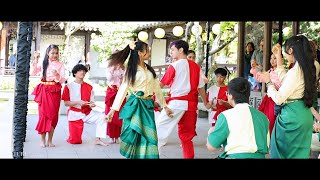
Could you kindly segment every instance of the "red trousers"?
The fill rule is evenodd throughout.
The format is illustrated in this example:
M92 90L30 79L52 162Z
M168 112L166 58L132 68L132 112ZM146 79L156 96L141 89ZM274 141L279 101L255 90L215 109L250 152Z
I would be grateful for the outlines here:
M178 135L180 139L182 145L183 153L184 158L189 159L193 159L194 157L194 147L193 142L192 140L195 135L196 137L196 127L197 115L196 111L186 111L182 117L178 124Z
M74 121L70 121L68 122L69 126L69 136L67 140L70 144L82 144L82 132L83 134L84 123L82 119Z

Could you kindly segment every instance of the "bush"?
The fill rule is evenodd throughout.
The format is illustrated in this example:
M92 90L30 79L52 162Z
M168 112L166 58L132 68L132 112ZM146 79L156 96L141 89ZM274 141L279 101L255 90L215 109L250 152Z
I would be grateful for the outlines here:
M0 86L0 90L14 90L15 86L15 82L14 78L8 78L0 77L0 83L1 81Z

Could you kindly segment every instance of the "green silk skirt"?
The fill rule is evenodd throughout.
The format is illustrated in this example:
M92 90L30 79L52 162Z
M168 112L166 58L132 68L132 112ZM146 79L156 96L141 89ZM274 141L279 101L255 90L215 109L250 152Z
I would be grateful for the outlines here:
M313 128L313 116L311 112L310 108L305 106L303 100L298 100L288 104L283 105L276 119L275 125L272 133L270 145L270 158L274 158L278 159L282 158L286 159L299 158L309 158L310 154L311 141Z
M158 142L155 122L154 117L154 101L151 99L146 99L138 97L144 95L144 93L140 91L135 94L131 94L120 112L120 117L123 121L122 128L120 136L121 141L120 146L120 154L127 158L132 159L158 159L159 157L158 147L157 146Z

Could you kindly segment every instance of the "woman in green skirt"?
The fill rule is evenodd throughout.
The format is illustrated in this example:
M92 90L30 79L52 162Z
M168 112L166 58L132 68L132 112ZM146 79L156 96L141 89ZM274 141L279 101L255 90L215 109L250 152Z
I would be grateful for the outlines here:
M129 55L124 79L118 91L110 111L107 115L106 120L111 121L115 111L119 111L120 107L129 91L129 96L126 103L120 111L120 117L123 121L120 137L120 154L130 159L135 158L139 159L152 158L159 158L159 154L157 144L158 144L156 128L154 117L154 103L152 95L155 94L161 105L169 116L172 116L173 112L167 106L161 90L159 81L153 68L144 62L145 60L149 60L150 56L150 50L147 44L141 41L130 43L126 48L111 55L109 59L109 66L118 65L118 64L123 65Z
M274 102L278 105L278 113L273 131L272 132L270 146L270 158L309 158L310 154L310 149L313 126L313 116L310 109L312 107L314 99L313 97L316 91L316 72L312 55L312 51L308 39L302 35L291 36L284 44L285 56L289 62L295 64L287 73L284 67L283 60L281 54L281 46L276 46L277 50L274 52L277 59L277 68L276 72L282 84L278 91L270 80L269 73L265 72L258 75L260 80L266 83L268 88L267 95L272 98Z

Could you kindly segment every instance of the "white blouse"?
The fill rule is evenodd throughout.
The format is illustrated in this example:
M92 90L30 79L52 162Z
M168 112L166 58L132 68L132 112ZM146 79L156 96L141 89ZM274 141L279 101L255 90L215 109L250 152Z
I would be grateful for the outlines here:
M294 66L287 72L283 65L281 66L276 69L276 72L281 82L281 86L277 92L276 88L273 84L268 87L267 95L272 98L274 102L278 105L281 105L282 103L286 103L287 99L299 99L303 97L304 95L304 90L305 88L303 71L302 70L298 63L297 61Z
M159 78L153 78L153 76L151 72L146 68L142 68L142 67L138 65L136 76L135 78L135 82L133 86L126 80L124 79L120 87L116 96L113 104L111 108L117 111L119 111L120 108L123 101L126 96L129 89L133 92L142 91L144 92L144 96L146 97L154 94L155 92L156 98L160 103L161 107L166 107L167 105L164 98L160 87L160 83L158 79Z

